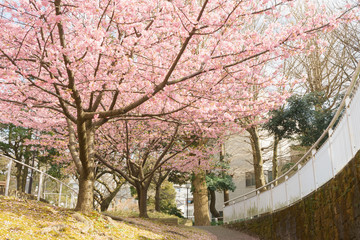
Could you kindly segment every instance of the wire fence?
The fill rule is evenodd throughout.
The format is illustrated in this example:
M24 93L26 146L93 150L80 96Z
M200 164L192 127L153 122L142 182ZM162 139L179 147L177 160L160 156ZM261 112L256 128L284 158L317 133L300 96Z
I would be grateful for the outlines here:
M0 194L7 196L12 196L23 197L24 194L26 198L30 198L47 202L51 204L67 208L74 208L77 200L78 191L70 186L66 183L34 167L12 158L0 154Z
M334 117L329 125L322 135L303 157L291 168L287 172L264 186L241 196L232 199L224 203L224 222L227 223L252 218L259 215L279 210L287 207L297 202L323 185L331 179L346 166L360 148L360 92L358 89L359 82L358 78L360 70L360 63L359 63L353 76L352 81Z

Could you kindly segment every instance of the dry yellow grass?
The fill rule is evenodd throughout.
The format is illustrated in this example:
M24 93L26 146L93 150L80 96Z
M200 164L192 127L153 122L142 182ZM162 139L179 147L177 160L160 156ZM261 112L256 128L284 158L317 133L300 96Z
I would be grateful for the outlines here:
M110 218L95 212L85 215L66 209L56 207L43 203L30 200L22 200L9 197L0 197L0 234L0 239L20 239L24 240L43 239L82 239L86 240L93 239L95 240L100 239L122 239L129 240L133 239L144 240L154 240L171 239L178 240L201 239L208 240L217 238L208 233L194 228L182 226L169 226L159 223L137 218L125 218L125 221L115 221Z

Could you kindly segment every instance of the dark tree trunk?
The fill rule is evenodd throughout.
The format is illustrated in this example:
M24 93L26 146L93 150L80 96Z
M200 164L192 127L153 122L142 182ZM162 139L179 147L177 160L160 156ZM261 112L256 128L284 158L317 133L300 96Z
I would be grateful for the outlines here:
M220 218L220 215L215 206L216 204L216 194L214 190L210 190L209 188L210 198L210 211L212 215L212 217L218 218L219 216Z
M156 185L155 192L155 211L160 212L160 203L161 199L160 197L161 187L161 183L160 185Z
M113 198L112 199L108 198L105 198L107 199L103 199L105 200L101 202L100 207L101 212L103 212L107 211Z
M223 189L223 193L224 201L226 207L227 205L228 207L229 203L225 203L225 202L229 201L229 191L230 190L226 189L224 191ZM220 156L220 162L223 162L225 157L225 145L223 144L221 145ZM223 176L225 175L224 171L223 174L222 172Z
M24 167L22 171L21 186L21 190L22 192L26 192L26 183L29 169L27 168L29 167L24 166ZM25 164L29 165L29 160L27 157L25 160Z
M139 215L139 217L144 218L148 218L147 209L147 188L143 186L140 186L136 188L138 196Z
M16 163L16 177L17 183L16 185L17 191L24 192L25 192L26 181L28 172L28 168L20 164ZM28 164L28 162L24 162L27 164Z
M87 213L93 210L93 206L94 192L93 194L94 184L95 180L94 179L93 174L86 174L84 173L80 175L79 180L79 191L78 195L77 204L75 208L76 211L79 211Z
M22 179L22 167L24 166L18 163L17 162L15 166L16 168L16 187L17 191L21 191Z
M229 189L228 191L227 189L223 191L224 200L225 206L228 206L229 204L230 203L225 203L225 202L229 201Z
M79 157L81 162L82 168L80 172L79 183L79 190L76 208L74 210L79 211L86 213L93 211L94 191L95 174L94 151L94 138L95 130L91 126L84 124L78 124L77 128L79 143Z
M169 175L171 171L172 170L166 170L165 174L162 173L164 173L160 167L157 171L158 175L156 180L156 177L153 178L153 181L156 187L155 188L155 211L160 212L161 199L160 195L161 191L161 186L162 184L166 179Z
M102 212L107 211L112 200L114 199L116 195L119 191L121 187L121 185L119 186L117 186L115 190L112 192L111 192L109 196L108 196L101 202L100 207L100 208Z
M194 189L193 196L194 205L194 209L195 225L198 226L209 226L210 224L210 220L208 202L208 194L205 177L205 172L203 171L198 172L200 173L195 174L195 176L193 180L192 185Z
M24 167L24 169L22 171L21 183L21 187L20 191L25 192L26 183L28 172L28 167Z
M250 133L251 139L251 143L253 154L253 162L254 166L255 180L256 188L259 188L265 185L265 179L263 169L263 161L260 143L260 140L257 127L251 127L246 130ZM267 190L263 188L262 188L261 190Z
M278 176L278 149L279 139L275 134L274 140L273 151L272 168L272 175L274 181Z

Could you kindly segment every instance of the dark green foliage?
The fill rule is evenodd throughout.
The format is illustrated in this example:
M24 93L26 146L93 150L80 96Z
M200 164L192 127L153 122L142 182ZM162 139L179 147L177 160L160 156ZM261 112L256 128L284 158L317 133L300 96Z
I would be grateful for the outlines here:
M227 190L234 191L236 188L231 176L225 173L225 169L227 169L229 165L225 162L219 162L220 165L222 165L222 169L219 171L214 171L206 175L206 182L209 195L210 203L209 209L213 218L220 218L221 216L219 212L217 210L215 204L216 206L216 196L215 191L223 191Z
M62 179L66 177L66 175L64 175L61 171L61 169L65 167L64 164L62 164L50 163L50 167L47 171L47 175L48 174L58 179Z
M289 162L287 163L285 163L281 169L281 172L286 172L292 167L296 164L295 163Z
M28 158L32 155L31 152L26 149L26 145L24 144L26 140L30 140L32 137L32 130L30 129L25 128L21 127L18 127L12 124L0 124L0 134L1 138L0 145L0 151L7 156L17 158L15 159L20 160L24 158Z
M218 191L228 190L233 191L237 188L236 187L233 181L231 176L226 173L226 170L229 169L229 163L223 161L219 161L216 166L218 170L214 171L211 172L206 175L206 183L209 190Z
M211 226L219 226L224 225L224 222L223 221L219 221L215 222L217 221L212 221L211 224Z
M234 191L236 188L231 176L226 174L222 175L221 173L220 175L216 173L211 173L207 175L206 176L206 182L209 190L220 191L227 190Z
M135 199L138 199L137 194L136 188L134 186L130 186L130 192L132 197L135 197Z
M264 126L269 132L279 137L280 141L283 138L291 138L297 133L297 138L303 146L311 146L318 139L329 124L334 115L334 111L327 109L321 96L321 93L310 93L303 96L299 96L295 95L290 97L286 105L279 109L272 111L271 114L272 118Z
M60 178L64 177L60 171L64 164L61 165L53 163L53 158L59 154L54 148L44 148L38 144L28 144L27 140L36 140L37 138L36 134L34 134L35 130L28 128L21 127L10 124L0 124L0 153L31 166L37 166L50 164L50 169L46 172L56 178ZM23 192L31 193L31 180L27 190L25 189L29 173L32 177L32 171L28 168L19 163L15 163L16 189ZM49 135L49 132L38 132L40 133Z
M184 217L182 214L181 210L176 207L177 206L168 205L166 206L161 206L161 212L167 213L167 214L176 216L181 218L185 218Z
M181 211L177 208L176 201L175 202L176 193L175 189L173 186L173 184L168 181L166 181L161 185L160 198L160 211L167 214L172 215L174 215L183 218Z
M321 94L314 93L310 93L302 97L294 97L289 100L289 109L291 114L295 120L297 124L297 131L299 134L299 139L303 146L309 146L316 142L323 132L327 127L333 118L334 112L322 104Z
M281 107L279 109L271 111L271 118L265 125L264 123L264 128L268 130L271 133L277 136L280 140L284 138L291 138L297 131L296 121L294 118L296 112L292 111L292 109Z
M39 162L47 164L53 159L53 157L58 155L58 151L54 148L47 148L44 150L36 150L43 147L38 144L27 144L26 141L36 139L33 128L31 129L13 125L14 124L0 124L0 134L1 138L0 145L0 152L8 156L16 159L20 161L31 159L35 157ZM41 134L47 135L51 135L51 132L41 132Z
M191 177L189 173L185 172L181 172L176 170L174 170L170 172L168 179L168 181L173 183L176 184L182 185L187 183L188 181L189 183L190 177Z

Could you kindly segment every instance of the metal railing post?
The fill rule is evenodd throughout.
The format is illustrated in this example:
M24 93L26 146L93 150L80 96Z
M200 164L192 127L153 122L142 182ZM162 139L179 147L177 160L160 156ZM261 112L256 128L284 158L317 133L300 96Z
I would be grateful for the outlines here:
M355 147L353 138L352 134L352 127L350 123L350 112L348 110L348 106L350 102L350 98L348 96L345 100L345 112L347 124L348 130L349 138L351 149L351 157L354 157L355 155L354 149Z
M8 196L9 195L9 191L11 176L11 172L13 160L10 160L8 164L8 171L6 181L5 192L5 196Z
M333 156L332 147L332 136L333 130L331 129L330 128L328 132L329 142L329 151L330 159L332 174L332 178L334 178L335 174L334 160Z
M42 189L43 183L43 172L40 172L40 176L39 183L38 193L37 200L40 201Z
M273 190L274 186L272 183L270 186L271 203L271 212L275 211L274 210L274 205L273 194Z
M58 206L60 207L61 203L61 199L62 189L62 183L60 183L59 196Z
M312 158L311 158L313 170L313 174L314 184L315 190L317 190L317 183L316 178L315 163L314 165L315 159L316 149L312 149Z
M285 187L286 201L287 206L289 206L289 202L288 191L288 186L287 179L288 181L288 177L286 174L285 179Z
M259 217L260 213L259 214L260 210L260 206L259 201L260 203L260 198L259 193L261 192L257 191L256 190L257 200L257 214Z
M244 201L243 199L244 205L244 217L246 220L247 216L247 212L246 205L246 201L247 197L245 195L244 197Z
M298 173L298 177L299 187L300 199L302 199L302 189L301 184L300 173L299 169L300 170L302 166L300 165L302 164L298 164L298 171L297 169Z

